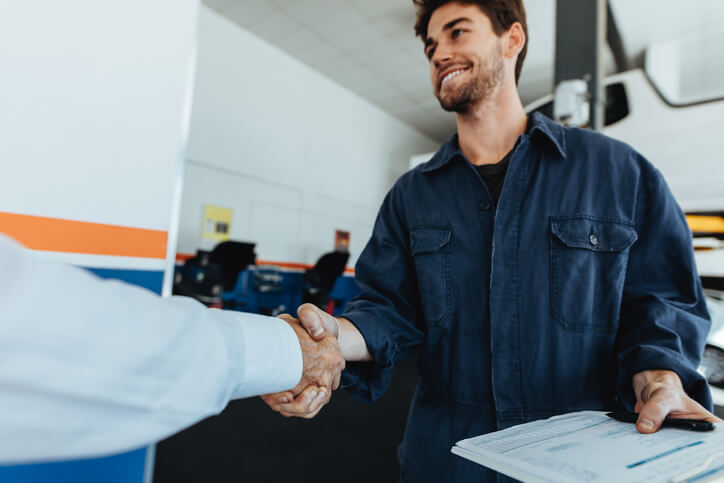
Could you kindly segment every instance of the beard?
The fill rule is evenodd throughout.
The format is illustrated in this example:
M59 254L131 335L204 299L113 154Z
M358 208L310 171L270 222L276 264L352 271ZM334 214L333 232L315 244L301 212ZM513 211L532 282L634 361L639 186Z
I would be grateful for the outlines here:
M442 88L435 94L442 108L447 112L466 113L475 105L488 101L503 81L505 76L502 47L499 41L494 45L486 57L478 57L477 69L475 66L471 67L471 77L468 81L454 89L449 89L444 94Z

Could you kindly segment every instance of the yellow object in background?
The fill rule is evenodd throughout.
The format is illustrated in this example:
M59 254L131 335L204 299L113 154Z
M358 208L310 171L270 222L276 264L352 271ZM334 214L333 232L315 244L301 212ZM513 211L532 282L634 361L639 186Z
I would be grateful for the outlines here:
M230 239L230 230L233 210L229 208L225 208L211 205L204 205L204 214L202 224L202 244L206 245L209 242L216 242L211 245L221 242L226 241Z
M697 233L717 234L724 233L724 217L720 216L692 215L687 215L686 218L692 232L696 234Z

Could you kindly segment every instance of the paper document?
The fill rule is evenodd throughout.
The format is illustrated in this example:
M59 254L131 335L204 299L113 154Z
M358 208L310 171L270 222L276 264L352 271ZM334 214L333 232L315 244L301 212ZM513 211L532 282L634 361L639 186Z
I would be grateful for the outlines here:
M584 411L559 416L460 441L452 448L452 452L499 472L526 482L675 482L700 483L714 481L724 478L724 425L719 423L713 432L696 432L665 427L655 434L644 435L637 432L634 424L620 422L609 418L604 412Z

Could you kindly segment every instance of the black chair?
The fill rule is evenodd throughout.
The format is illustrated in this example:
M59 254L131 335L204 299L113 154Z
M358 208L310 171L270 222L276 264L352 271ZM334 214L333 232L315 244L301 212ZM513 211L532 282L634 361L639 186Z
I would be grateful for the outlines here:
M226 292L233 290L237 282L240 273L250 265L254 265L256 261L255 247L255 243L251 243L234 241L225 241L217 245L212 251L209 256L211 261L219 265L222 269L223 289Z
M336 251L325 254L319 259L314 267L306 271L304 277L304 288L303 299L305 303L311 303L319 307L324 310L329 300L329 295L333 288L336 281L343 273L349 258L349 252Z
M250 265L255 263L255 244L240 242L229 241L218 244L211 252L198 250L196 255L186 261L177 274L173 289L174 294L192 297L209 306L219 307L223 305L222 297L223 293L233 290L240 273Z
M191 297L196 299L208 306L218 306L221 302L221 297L223 290L223 271L221 266L211 260L210 252L199 250L195 256L187 260L176 275L173 288L173 294Z

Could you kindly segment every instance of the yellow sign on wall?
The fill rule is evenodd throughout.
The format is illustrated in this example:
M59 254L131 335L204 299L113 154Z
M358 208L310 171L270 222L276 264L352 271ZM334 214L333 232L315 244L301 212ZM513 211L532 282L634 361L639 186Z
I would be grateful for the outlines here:
M202 224L202 245L213 245L230 239L230 231L233 210L229 208L225 208L211 205L204 205L204 214Z

